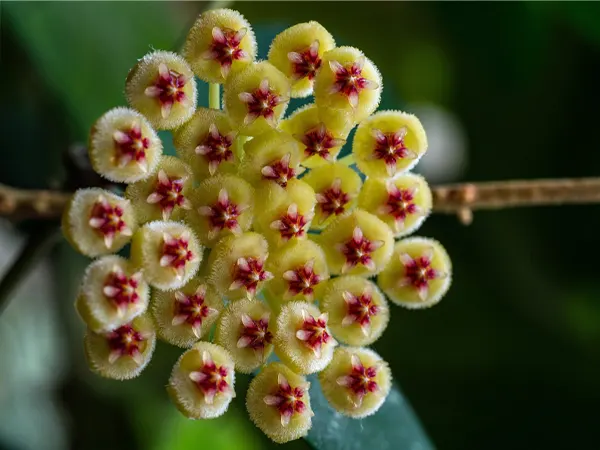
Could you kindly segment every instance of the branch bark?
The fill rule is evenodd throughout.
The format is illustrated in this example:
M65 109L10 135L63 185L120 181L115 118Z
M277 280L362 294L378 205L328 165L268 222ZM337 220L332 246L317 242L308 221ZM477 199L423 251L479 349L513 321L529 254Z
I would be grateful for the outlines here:
M519 207L573 204L600 203L600 178L577 178L573 179L557 179L519 180L453 184L432 186L434 213L456 214L463 223L468 224L472 219L472 212L478 210L492 210ZM63 192L46 190L22 190L0 184L0 216L16 221L26 219L56 219L60 216L71 194Z

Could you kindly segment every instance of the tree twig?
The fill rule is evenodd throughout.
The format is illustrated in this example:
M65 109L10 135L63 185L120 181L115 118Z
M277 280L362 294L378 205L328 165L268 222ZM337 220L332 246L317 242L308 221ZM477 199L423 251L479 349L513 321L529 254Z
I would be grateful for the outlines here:
M568 179L518 180L452 184L432 186L433 200L433 210L437 213L456 214L463 223L469 223L474 210L493 210L518 207L571 204L600 203L600 178L576 178ZM54 219L60 216L71 194L63 192L43 190L20 190L0 184L0 216L13 220L34 219Z

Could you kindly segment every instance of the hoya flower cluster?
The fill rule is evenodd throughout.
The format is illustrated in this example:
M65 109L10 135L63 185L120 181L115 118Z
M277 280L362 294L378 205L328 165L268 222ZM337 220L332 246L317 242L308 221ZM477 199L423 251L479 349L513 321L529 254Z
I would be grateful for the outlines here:
M316 373L325 397L338 412L357 419L374 413L383 403L392 385L390 369L378 354L366 347L381 337L389 321L388 301L411 309L433 306L449 288L451 263L442 245L429 238L404 238L418 228L431 210L432 196L425 179L409 172L427 149L426 134L417 118L401 111L376 111L381 96L382 80L376 66L355 47L336 47L333 37L317 22L297 24L275 37L266 61L256 61L256 41L249 23L236 11L221 9L203 13L191 29L181 55L157 50L143 57L131 70L124 86L128 105L105 113L91 128L89 152L94 169L110 181L128 184L122 195L97 188L77 190L63 216L64 234L78 251L95 259L87 268L75 306L88 328L84 345L91 368L102 376L121 380L137 376L150 361L157 338L186 349L173 369L167 388L176 406L189 418L214 418L224 413L235 394L234 372L256 373L245 400L251 420L275 442L284 442L304 436L311 427L312 413L306 375ZM223 86L224 110L196 107L197 79ZM165 156L156 130L171 130L178 157ZM290 98L313 95L314 102L283 118ZM352 148L351 158L337 159L344 145ZM351 130L358 125L352 144L346 141ZM274 352L278 362L268 362Z

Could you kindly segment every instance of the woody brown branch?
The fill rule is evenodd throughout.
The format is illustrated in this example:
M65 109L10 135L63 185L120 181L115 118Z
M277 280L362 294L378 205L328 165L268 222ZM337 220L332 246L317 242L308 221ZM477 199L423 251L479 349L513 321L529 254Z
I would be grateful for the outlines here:
M577 178L567 179L518 180L452 184L432 186L433 202L433 211L437 213L457 214L464 223L470 222L472 211L501 209L517 207L572 204L600 203L600 178ZM53 219L60 216L71 194L63 192L46 190L23 190L0 185L0 216L13 220L34 219Z

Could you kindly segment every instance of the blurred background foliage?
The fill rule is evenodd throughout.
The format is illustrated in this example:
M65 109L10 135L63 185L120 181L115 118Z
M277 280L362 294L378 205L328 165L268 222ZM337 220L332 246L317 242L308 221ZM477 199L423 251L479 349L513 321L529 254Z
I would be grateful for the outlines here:
M476 213L473 225L464 228L454 217L433 216L419 233L435 237L447 247L455 267L454 285L443 303L430 310L414 312L393 308L393 323L375 347L390 363L396 378L437 449L598 449L598 407L600 400L600 286L597 261L599 210L597 205ZM599 175L600 155L597 136L600 69L600 7L599 3L551 2L464 3L404 2L242 2L233 4L255 25L263 58L273 35L296 22L319 20L343 44L359 47L381 68L385 82L383 108L407 109L420 115L431 138L431 151L419 167L432 182ZM58 449L113 450L262 449L270 446L245 417L241 396L230 413L214 421L188 422L168 403L163 387L179 350L160 345L152 364L139 379L126 384L103 380L88 373L81 347L81 329L71 303L86 260L62 244L36 268L0 318L0 450ZM35 3L1 2L0 183L29 188L57 187L64 176L60 156L73 142L84 142L91 123L109 108L123 104L123 83L129 68L150 49L177 49L198 12L208 5L197 2ZM27 235L40 229L0 223L0 268L6 268ZM206 105L206 92L201 89L200 104ZM301 441L287 447L306 447Z

